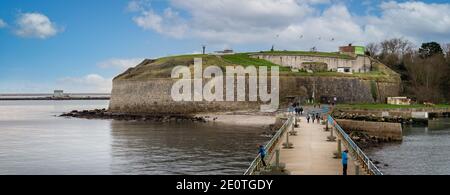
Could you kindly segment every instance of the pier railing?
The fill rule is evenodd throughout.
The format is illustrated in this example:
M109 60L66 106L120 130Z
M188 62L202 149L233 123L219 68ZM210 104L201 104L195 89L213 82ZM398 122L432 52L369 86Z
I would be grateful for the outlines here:
M274 151L279 141L291 125L293 125L294 120L294 116L289 116L287 120L283 125L272 138L266 145L265 147L267 154L267 161L265 162L269 163L272 158L274 154ZM256 172L260 171L263 167L261 157L258 153L258 155L253 161L250 166L243 175L255 175Z
M349 149L354 155L361 164L362 162L362 167L366 169L367 172L371 175L383 175L383 174L378 168L370 159L358 146L351 138L339 125L334 119L334 118L329 115L328 116L328 123L333 126L336 130L339 136L349 148Z

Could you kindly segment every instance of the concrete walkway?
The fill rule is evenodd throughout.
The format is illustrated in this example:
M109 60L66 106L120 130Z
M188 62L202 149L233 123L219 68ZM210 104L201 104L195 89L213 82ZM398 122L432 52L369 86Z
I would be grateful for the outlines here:
M342 168L341 159L334 158L334 154L337 150L337 142L328 142L327 138L331 133L324 131L325 125L317 124L319 123L312 124L312 122L308 124L305 117L300 117L299 128L294 129L298 132L298 136L289 136L290 143L293 143L294 149L283 149L281 144L285 142L286 138L285 134L282 140L278 147L280 148L280 162L286 164L285 169L289 171L291 175L342 175ZM355 172L354 164L349 153L348 175L353 175ZM344 146L341 147L344 151Z

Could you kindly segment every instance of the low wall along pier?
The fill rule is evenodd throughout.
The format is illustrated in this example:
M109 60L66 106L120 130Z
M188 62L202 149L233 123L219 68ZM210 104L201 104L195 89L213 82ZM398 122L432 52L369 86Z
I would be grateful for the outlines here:
M341 127L346 130L350 132L362 132L368 134L368 135L377 137L379 139L390 141L400 141L403 139L402 126L400 123L375 122L364 121L344 120L343 120L336 120Z

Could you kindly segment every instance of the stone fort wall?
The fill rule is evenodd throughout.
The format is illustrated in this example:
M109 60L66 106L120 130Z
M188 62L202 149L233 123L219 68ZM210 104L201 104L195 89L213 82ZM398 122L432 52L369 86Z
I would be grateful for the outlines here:
M216 112L246 110L259 110L261 102L208 102L204 101L200 102L176 102L172 100L171 93L172 85L177 81L168 77L163 79L150 79L143 81L123 80L117 79L113 81L113 89L109 107L110 111L122 113L161 114L187 114L207 112ZM337 97L340 103L372 103L376 101L373 96L371 80L362 80L357 78L335 77L308 77L282 76L280 79L280 100L281 104L280 108L288 104L288 97L296 97L302 100L310 98L314 92L316 98L326 97L330 98ZM379 101L391 96L398 96L400 91L400 83L381 82L377 84L377 100Z
M347 67L351 68L351 72L369 72L371 69L371 61L369 57L365 56L356 56L353 60L352 58L348 59L333 57L310 56L306 55L279 55L259 54L255 54L251 56L254 58L263 59L282 66L290 67L300 69L307 69L301 64L309 62L320 62L328 64L327 70L336 71L340 67Z

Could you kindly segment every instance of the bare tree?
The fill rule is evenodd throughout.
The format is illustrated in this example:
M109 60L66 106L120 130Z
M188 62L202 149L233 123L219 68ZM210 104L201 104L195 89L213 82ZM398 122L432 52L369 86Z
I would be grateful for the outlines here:
M381 51L382 49L382 54L387 55L392 54L396 55L400 58L407 53L412 52L414 47L414 45L408 40L401 38L392 38L394 39L386 40L380 43Z
M374 42L367 44L366 49L366 53L367 51L370 55L370 56L374 57L378 55L380 51L380 45L376 43L372 43Z
M442 44L442 46L441 46L446 57L449 58L450 56L450 43L446 43L448 44Z
M406 69L405 69L403 61L404 61L404 57L410 56L412 55L414 51L414 47L412 43L408 40L401 38L396 38L392 39L386 40L379 44L380 46L381 52L379 55L379 60L391 68L395 71L401 74L403 75L401 76L406 76L405 73Z
M400 74L406 90L404 95L412 96L416 97L418 101L426 101L441 102L445 100L450 101L450 77L447 76L450 75L450 44L444 44L442 47L445 55L433 55L425 58L421 56L419 52L410 41L402 38L396 38L392 39L386 40L378 44L374 43L367 44L367 51L370 53L378 53L377 57L381 62Z
M441 102L445 97L442 92L442 85L446 80L448 69L448 67L443 56L436 55L428 58L422 58L416 55L411 58L405 59L405 65L408 72L411 83L411 87L410 91L414 94L419 101L424 101Z

